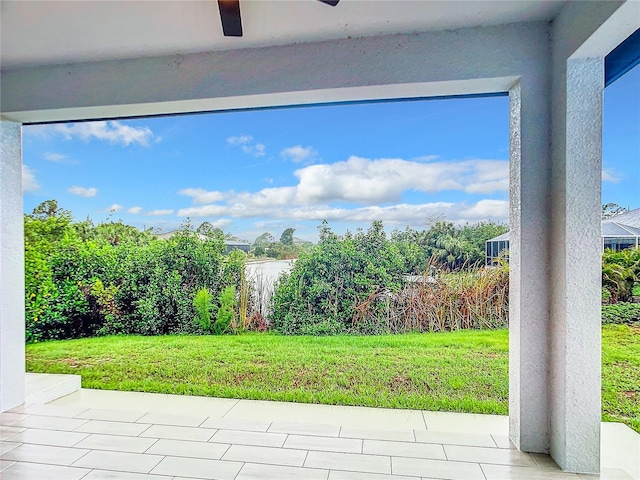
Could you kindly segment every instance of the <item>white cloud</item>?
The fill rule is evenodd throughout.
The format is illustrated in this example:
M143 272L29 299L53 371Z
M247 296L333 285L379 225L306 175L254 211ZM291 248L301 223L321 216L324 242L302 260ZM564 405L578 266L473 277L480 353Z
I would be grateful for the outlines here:
M95 122L88 122L64 124L58 124L44 125L37 129L31 128L29 131L38 135L46 135L55 134L63 136L67 140L78 138L87 141L91 139L95 139L121 145L128 146L132 144L137 144L141 146L147 146L152 142L158 142L161 138L155 135L149 127L133 127L118 121L97 121Z
M296 200L303 204L313 204L334 201L345 201L366 204L375 204L399 201L405 191L412 190L431 193L447 190L457 190L469 193L489 193L508 190L508 160L469 160L454 162L440 162L422 163L400 159L369 159L352 156L347 161L330 164L313 165L298 170L294 173L299 179Z
M154 210L147 212L144 213L145 216L158 216L169 215L174 213L174 209L156 209L158 210Z
M92 187L73 186L67 189L70 194L81 196L86 198L95 197L98 192L98 188Z
M70 160L69 159L67 155L51 152L47 152L44 154L44 158L48 161L56 163L66 163Z
M300 163L307 160L314 160L318 156L318 152L311 146L303 147L299 145L294 146L283 149L280 153L281 156L295 163Z
M129 208L127 211L127 213L136 215L141 213L143 209L141 208L143 207L136 206Z
M108 212L112 212L114 213L119 211L123 209L123 206L119 204L115 203L114 202L107 210Z
M460 211L460 217L471 220L481 219L498 218L503 219L508 217L509 213L509 202L505 200L483 199L470 207Z
M23 193L31 193L37 191L40 187L35 175L34 171L28 166L23 164L22 167L22 187Z
M254 145L242 145L241 148L244 153L249 154L255 157L261 157L265 155L266 153L266 149L265 145L258 143Z
M237 136L227 137L226 142L230 145L235 146L247 144L251 143L253 141L253 137L249 135L239 135L241 136Z
M178 217L209 217L220 216L230 211L230 207L219 205L207 205L199 207L194 207L179 209L177 213Z
M327 206L305 206L272 208L268 207L239 207L235 205L211 205L178 210L178 217L215 217L226 216L246 218L267 218L273 220L279 219L290 221L320 221L325 220L332 221L368 223L374 220L381 220L390 225L401 225L424 226L426 219L441 216L449 221L460 224L485 220L492 220L502 222L506 222L508 218L508 202L500 200L490 200L486 199L471 205L464 203L438 202L419 204L402 204L390 206L369 206L357 208L343 208ZM264 228L268 223L263 221L256 225L256 228Z
M216 202L225 199L225 194L221 192L217 191L209 191L199 188L187 188L179 191L178 190L178 194L186 196L192 198L194 203L199 204L204 204Z
M602 181L605 182L618 183L621 179L622 181L622 176L617 172L614 170L610 168L603 168L602 171Z
M226 141L229 145L234 146L239 146L244 153L249 154L255 157L263 157L266 153L266 148L264 144L258 143L254 143L253 137L249 135L242 135L238 136L232 136L227 138Z
M370 159L351 157L347 161L330 164L311 165L297 170L298 183L293 186L265 188L256 192L210 192L200 189L186 189L179 192L191 197L200 205L177 210L180 217L221 217L308 220L330 220L368 222L377 219L396 224L422 225L425 219L439 215L456 222L487 220L505 221L508 217L508 201L498 199L483 199L474 204L438 202L379 206L383 204L400 202L406 191L420 191L428 194L448 190L479 194L508 191L508 160L433 161L425 163L400 159ZM335 207L334 202L362 204L357 208Z

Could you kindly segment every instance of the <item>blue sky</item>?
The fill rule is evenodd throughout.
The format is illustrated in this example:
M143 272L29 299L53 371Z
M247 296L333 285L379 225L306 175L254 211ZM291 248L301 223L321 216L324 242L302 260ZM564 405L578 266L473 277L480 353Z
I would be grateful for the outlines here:
M326 106L178 116L121 121L31 126L24 127L23 141L25 213L41 202L54 197L79 220L90 216L95 223L110 218L140 227L155 227L165 231L177 228L188 218L195 227L205 220L250 242L266 230L278 238L283 229L294 227L295 236L315 241L319 223L326 218L336 232L368 226L373 219L382 219L389 228L423 227L427 221L440 217L458 223L492 220L506 223L508 211L508 97L475 98ZM640 66L636 68L606 89L603 155L603 200L634 208L640 207Z

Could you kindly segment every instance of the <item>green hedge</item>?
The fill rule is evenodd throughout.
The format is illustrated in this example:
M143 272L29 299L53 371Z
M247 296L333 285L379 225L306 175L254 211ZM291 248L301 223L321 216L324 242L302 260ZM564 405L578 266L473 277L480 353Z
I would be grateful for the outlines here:
M25 218L26 342L34 342L47 339L59 339L123 333L150 335L173 333L204 333L204 329L196 319L194 300L197 290L206 288L216 303L225 287L239 285L244 268L245 254L237 250L226 256L223 239L214 237L203 241L186 227L168 240L156 240L154 236L118 222L94 226L89 222L74 223L69 212L57 208L57 202L48 201Z

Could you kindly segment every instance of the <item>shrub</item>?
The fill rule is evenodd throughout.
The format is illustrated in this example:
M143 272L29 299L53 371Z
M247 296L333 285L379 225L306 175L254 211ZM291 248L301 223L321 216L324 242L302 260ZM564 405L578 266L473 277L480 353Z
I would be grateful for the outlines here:
M213 333L218 334L222 334L227 332L230 330L236 333L237 331L237 326L235 323L235 313L234 309L235 301L235 286L231 285L224 288L220 294L219 301L220 304L215 322L213 328Z
M628 301L632 298L635 283L640 281L640 249L636 248L632 249L627 249L617 252L610 250L605 250L602 262L602 285L610 292L610 303L616 303L619 301Z
M205 287L215 300L226 285L240 285L246 255L238 250L225 257L223 240L216 235L203 241L186 228L168 240L157 240L148 232L143 232L119 222L93 226L90 221L73 223L69 212L59 209L55 201L49 201L36 208L33 214L25 216L25 257L26 341L31 342L45 340L120 333L153 335L169 333L202 333L203 329L194 319L196 315L194 300L198 290ZM216 317L215 304L210 317Z
M200 288L197 292L194 298L194 307L196 311L196 315L194 321L198 323L202 328L204 330L208 332L211 331L212 302L212 296L206 288Z
M279 278L271 302L271 323L277 331L287 334L302 334L311 330L321 330L334 333L351 331L355 307L371 295L383 291L400 291L404 264L398 249L386 236L381 222L373 222L367 232L360 231L340 236L333 233L325 223L321 227L319 245L301 254L290 273Z
M623 302L616 304L602 306L602 324L629 324L637 322L640 322L640 304L632 303L624 303Z

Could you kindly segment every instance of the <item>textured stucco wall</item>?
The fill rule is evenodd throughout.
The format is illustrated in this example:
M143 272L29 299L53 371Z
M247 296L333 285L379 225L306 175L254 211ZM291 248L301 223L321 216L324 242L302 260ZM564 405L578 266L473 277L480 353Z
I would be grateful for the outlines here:
M552 153L551 198L549 216L551 220L550 255L549 392L550 434L550 454L563 469L576 472L597 473L600 469L601 365L601 325L600 321L601 257L600 221L601 192L602 103L604 83L604 57L640 25L640 2L575 2L567 4L552 25Z
M549 448L548 391L548 344L547 340L548 322L548 238L550 225L547 214L550 194L550 162L549 141L550 135L549 114L550 64L548 55L538 62L537 75L525 77L510 90L510 279L509 345L510 372L520 372L510 376L509 400L510 422L510 438L517 447L525 451L547 453ZM548 41L545 46L550 49Z
M5 411L23 402L25 395L24 375L25 369L25 354L24 341L25 337L24 310L24 248L21 155L21 124L0 120L0 411Z
M359 38L274 47L106 62L100 62L3 71L1 96L3 113L7 118L24 122L66 120L183 112L227 108L343 100L343 89L370 88L370 98L385 98L385 88L390 85L408 85L406 96L416 95L411 89L421 84L426 95L507 91L510 85L489 80L535 73L535 64L548 35L546 22L462 30ZM350 91L351 98L358 98L358 92ZM425 85L435 88L431 92Z

